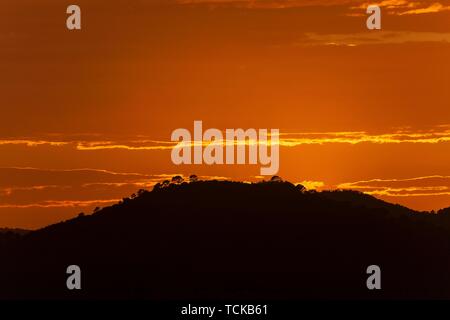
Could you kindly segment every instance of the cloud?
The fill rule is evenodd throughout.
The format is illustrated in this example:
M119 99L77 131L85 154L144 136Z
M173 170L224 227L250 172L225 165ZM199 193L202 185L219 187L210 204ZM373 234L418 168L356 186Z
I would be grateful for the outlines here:
M434 175L430 176L426 176L403 179L375 179L352 182L348 182L337 185L337 188L342 189L350 189L359 191L376 196L410 197L437 196L450 195L450 176Z
M68 142L60 141L39 140L27 139L3 139L1 140L0 141L0 145L25 145L31 147L46 145L53 146L63 146L69 144Z
M388 14L399 15L410 15L419 14L436 13L444 11L450 10L450 5L445 5L440 2L435 2L430 4L430 1L417 1L395 0L383 0L385 1L373 2L365 2L357 6L352 8L353 10L358 9L366 9L370 5L378 5L378 6L386 9Z
M354 4L360 3L362 1L354 0L327 0L329 1L321 0L177 0L177 4L178 3L182 5L199 5L235 7L253 9L274 9L295 8L299 7L320 6L332 6Z
M65 170L35 168L27 167L0 167L0 188L10 187L14 187L18 188L22 187L39 186L67 186L80 185L92 182L133 182L158 178L158 176L147 175L140 173L124 173L92 168L69 169Z
M427 144L435 144L439 143L450 142L450 130L446 130L442 131L420 132L402 131L391 133L372 134L364 132L340 132L318 133L281 133L280 145L287 147L293 147L302 145L325 144L333 143L346 144L352 144L354 145L362 143L385 144L400 144L404 143Z
M408 15L434 13L450 10L450 5L446 4L448 1L443 1L430 3L429 1L388 0L376 1L371 2L358 0L176 0L179 5L205 5L211 7L232 7L252 9L280 9L306 7L319 6L329 7L332 6L346 6L349 10L348 16L358 16L365 15L367 7L371 5L377 5L385 10L387 14L398 15Z
M415 131L411 128L398 129L392 132L374 134L363 131L339 132L282 132L279 136L279 144L283 147L294 147L304 145L320 145L333 143L346 144L358 144L362 143L385 144L402 144L406 143L423 144L433 144L450 142L450 128L448 124L440 125L428 130L417 130ZM0 146L13 145L22 145L28 147L35 147L47 145L54 147L69 147L75 150L80 151L118 150L139 151L156 151L161 150L169 151L177 145L177 142L168 141L152 140L147 138L137 137L125 141L123 140L119 141L104 139L96 141L56 141L40 139L10 139L0 140ZM220 144L224 143L238 145L248 145L261 144L264 142L252 141L236 141L218 140L213 143ZM186 141L184 145L188 146L201 145L206 146L211 143L207 141L200 142L190 141ZM106 172L99 170L96 174L106 174ZM271 144L270 140L265 144ZM89 171L94 169L85 169Z
M34 203L22 204L0 203L0 208L22 209L39 208L59 208L78 207L82 208L84 207L88 207L104 205L111 205L121 200L119 199L109 199L105 200L86 200L72 201L68 200L58 201L54 200L44 201Z
M139 189L151 189L156 183L171 179L175 175L184 176L178 173L166 174L127 173L98 169L71 169L65 170L30 168L8 167L10 168L0 168L0 208L12 208L21 209L34 208L91 207L115 204L125 196L134 193ZM217 176L198 176L203 180L225 180L228 178Z
M450 44L450 33L426 32L391 31L384 31L380 32L367 32L348 34L327 34L309 33L305 34L306 39L296 44L299 46L341 46L354 47L364 45L394 44L434 42L437 43L443 43Z
M299 182L295 183L296 185L299 184L303 185L306 189L311 190L319 189L325 186L325 183L322 181L317 181L306 180Z
M76 149L82 151L91 150L89 151L96 150L119 149L134 150L169 150L173 148L177 143L166 141L138 140L135 141L131 141L124 143L118 143L114 141L76 142Z
M420 14L435 13L439 12L446 11L450 10L450 6L445 6L439 3L434 3L429 6L424 8L420 8L408 10L403 12L399 13L399 15L405 15Z

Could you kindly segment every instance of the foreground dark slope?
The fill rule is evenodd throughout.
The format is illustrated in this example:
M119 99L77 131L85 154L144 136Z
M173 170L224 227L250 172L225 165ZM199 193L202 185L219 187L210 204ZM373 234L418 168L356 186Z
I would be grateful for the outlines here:
M305 193L289 183L250 184L212 181L178 185L143 193L138 197L99 211L93 215L81 217L33 232L3 244L1 248L0 298L98 298L201 299L278 298L290 299L313 298L450 298L450 238L448 212L437 215L425 215L354 192ZM82 291L68 291L65 286L67 265L78 264L82 270ZM380 265L382 272L382 291L368 291L366 287L366 267L372 264Z

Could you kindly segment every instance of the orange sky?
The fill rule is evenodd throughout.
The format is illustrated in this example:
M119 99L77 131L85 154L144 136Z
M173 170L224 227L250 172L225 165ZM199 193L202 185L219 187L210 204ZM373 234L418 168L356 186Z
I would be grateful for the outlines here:
M193 120L202 120L204 128L279 128L281 133L280 176L287 180L321 188L352 188L371 193L380 198L419 210L432 210L450 206L450 1L413 1L395 0L379 1L383 11L381 32L366 29L365 1L286 0L282 1L166 0L72 1L82 8L82 31L68 31L65 26L67 4L57 0L25 1L2 0L0 18L0 226L35 228L72 217L81 211L90 212L94 206L104 206L175 174L196 174L205 178L217 177L250 181L259 181L259 166L174 166L170 158L170 134L177 128L193 129Z

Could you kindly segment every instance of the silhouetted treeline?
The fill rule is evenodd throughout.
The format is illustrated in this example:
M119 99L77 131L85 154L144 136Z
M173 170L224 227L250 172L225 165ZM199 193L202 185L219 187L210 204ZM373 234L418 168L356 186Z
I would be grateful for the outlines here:
M0 298L123 299L327 299L365 299L450 298L450 213L448 208L435 215L419 213L397 205L390 204L361 193L349 191L307 192L304 188L280 181L254 184L232 182L202 181L196 179L189 182L161 183L151 193L143 190L116 205L26 234L2 247L0 255ZM70 291L66 289L66 267L73 264L80 265L82 272L82 291ZM382 290L369 291L366 287L366 268L373 264L381 266Z

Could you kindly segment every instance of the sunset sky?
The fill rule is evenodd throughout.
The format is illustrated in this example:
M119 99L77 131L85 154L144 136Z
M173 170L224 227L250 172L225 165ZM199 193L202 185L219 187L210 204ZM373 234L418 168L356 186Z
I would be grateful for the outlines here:
M193 120L202 120L204 128L280 129L280 176L286 180L319 189L349 188L366 192L387 201L404 205L417 210L437 210L450 205L450 1L420 1L388 0L372 3L382 6L382 30L369 31L366 26L368 2L355 0L148 0L76 0L68 2L57 0L0 0L0 227L38 228L114 203L141 188L150 188L155 183L177 174L188 175L194 173L205 179L217 178L260 182L259 165L174 166L171 161L171 132L179 127L193 130ZM69 4L79 4L82 14L82 31L69 31L66 27L66 9Z

